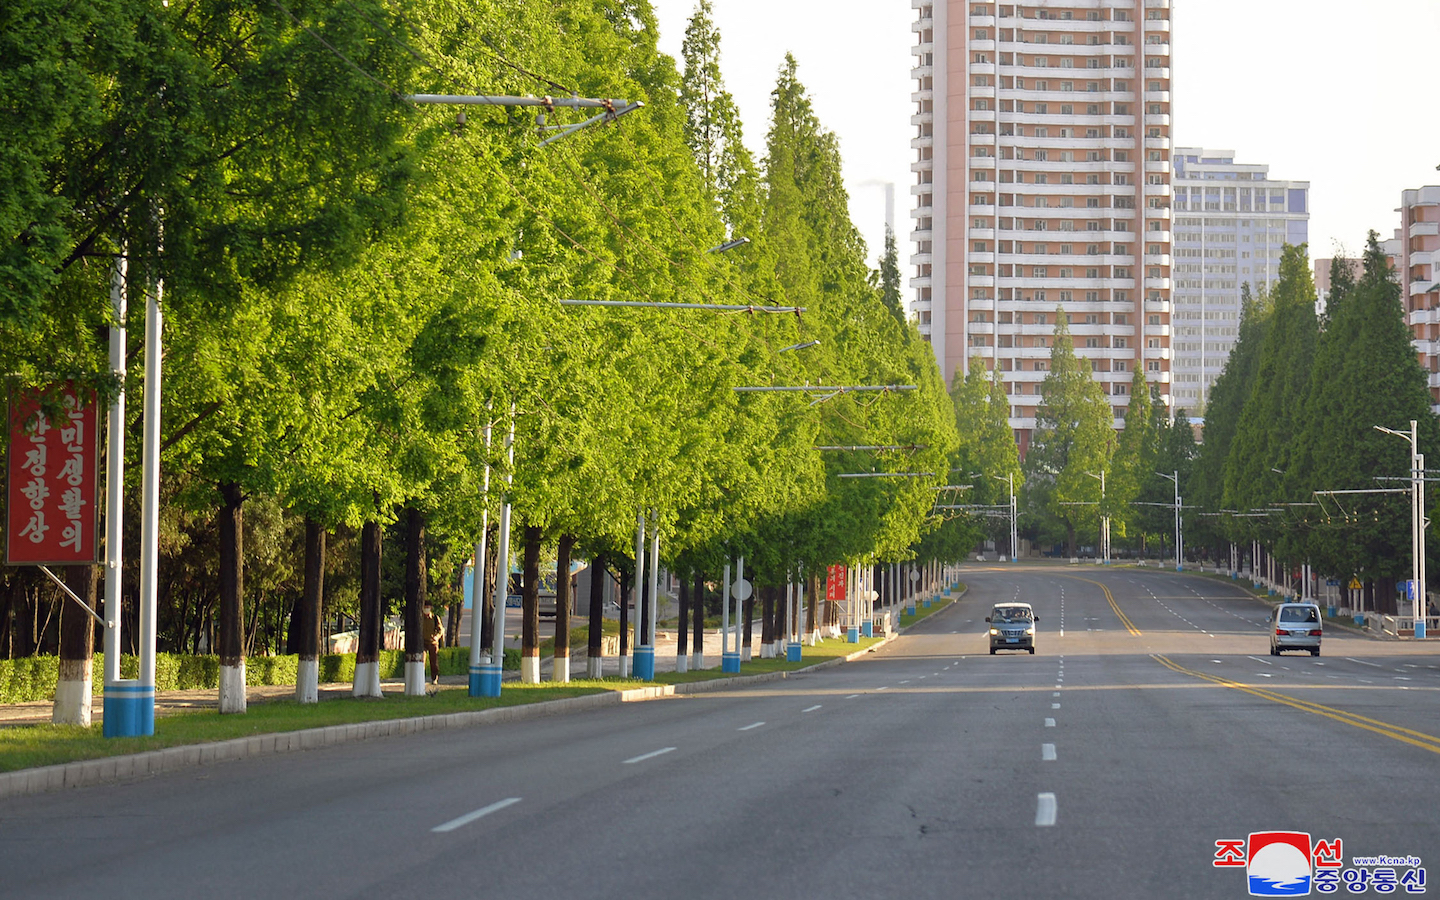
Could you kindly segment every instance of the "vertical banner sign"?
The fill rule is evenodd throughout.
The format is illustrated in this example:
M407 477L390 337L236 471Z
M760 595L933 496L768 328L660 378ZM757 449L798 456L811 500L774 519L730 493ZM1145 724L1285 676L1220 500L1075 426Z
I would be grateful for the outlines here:
M98 560L97 519L98 457L98 407L93 392L78 390L71 382L46 391L20 391L12 394L8 417L9 443L7 474L5 561L6 565L66 565L93 564ZM42 394L62 411L53 420L41 406Z
M833 602L845 601L846 597L846 589L847 569L846 565L829 565L827 572L826 600Z

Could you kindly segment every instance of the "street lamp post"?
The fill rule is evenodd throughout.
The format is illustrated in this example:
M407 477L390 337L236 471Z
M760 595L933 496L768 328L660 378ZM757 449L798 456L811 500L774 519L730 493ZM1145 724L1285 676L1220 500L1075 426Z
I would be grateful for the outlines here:
M990 477L1006 481L1009 489L1010 535L1010 553L1012 562L1018 562L1018 540L1016 516L1017 509L1013 483L1013 473L1008 473L1003 479L997 475L991 475Z
M1103 565L1109 565L1110 559L1110 516L1104 512L1106 495L1106 474L1103 469L1098 475L1088 472L1084 473L1089 476L1097 478L1101 484L1102 496L1101 500L1102 522L1102 527L1100 539Z
M1410 432L1397 431L1378 425L1374 426L1376 430L1401 437L1409 441L1411 450L1410 470L1412 506L1412 585L1414 625L1414 638L1423 640L1426 634L1425 613L1425 529L1426 523L1424 515L1424 455L1418 451L1418 428L1416 420L1410 420Z
M1176 571L1182 571L1183 549L1183 537L1181 527L1181 498L1178 488L1178 469L1172 474L1157 472L1156 474L1173 482L1175 486L1175 499L1174 504L1175 518Z

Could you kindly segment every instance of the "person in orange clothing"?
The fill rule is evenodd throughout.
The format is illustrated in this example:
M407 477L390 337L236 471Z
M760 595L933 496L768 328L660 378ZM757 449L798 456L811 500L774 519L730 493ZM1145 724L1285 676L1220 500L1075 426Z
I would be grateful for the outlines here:
M422 615L424 644L428 660L431 684L438 684L439 675L438 658L438 649L444 634L444 629L442 621L432 608L428 601L424 606Z

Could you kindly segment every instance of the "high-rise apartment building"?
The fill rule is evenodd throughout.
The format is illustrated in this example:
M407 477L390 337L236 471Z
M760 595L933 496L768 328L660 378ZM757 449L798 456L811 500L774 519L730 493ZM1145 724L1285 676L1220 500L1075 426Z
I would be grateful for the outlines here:
M1440 413L1440 186L1428 186L1402 192L1401 227L1397 232L1398 246L1394 264L1421 367L1427 372L1434 410Z
M1011 422L1024 446L1033 427L1059 308L1066 312L1078 356L1088 361L1121 422L1134 367L1139 366L1170 402L1171 146L1170 0L1039 0L1027 4L973 0L911 0L916 10L915 172L913 310L948 380L965 373L973 358L1002 373L1011 404Z
M1234 152L1176 147L1173 159L1174 223L1173 244L1172 336L1174 404L1194 414L1203 409L1211 386L1218 377L1237 338L1243 285L1268 288L1278 276L1281 249L1287 243L1300 245L1308 240L1309 182L1272 180L1265 165L1234 163Z

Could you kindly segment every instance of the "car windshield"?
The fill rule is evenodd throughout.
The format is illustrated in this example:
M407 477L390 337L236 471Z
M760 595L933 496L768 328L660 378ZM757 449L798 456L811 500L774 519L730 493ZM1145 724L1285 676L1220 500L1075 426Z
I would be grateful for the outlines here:
M1026 622L1030 620L1031 616L1031 611L1025 608L1013 607L994 608L992 615L992 621L999 622Z
M1280 620L1284 622L1309 623L1319 622L1317 611L1314 607L1290 607L1281 610Z

